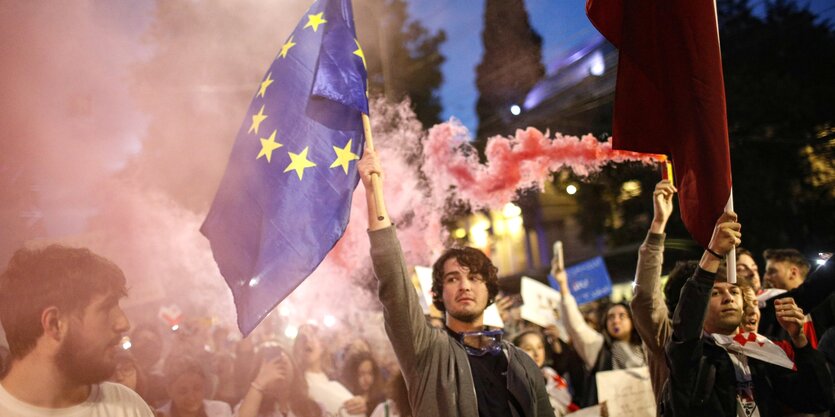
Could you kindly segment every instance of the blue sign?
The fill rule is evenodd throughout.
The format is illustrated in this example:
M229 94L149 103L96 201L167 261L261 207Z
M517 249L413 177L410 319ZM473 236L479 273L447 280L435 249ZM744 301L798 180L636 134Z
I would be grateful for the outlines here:
M566 268L567 279L571 294L576 299L578 306L606 296L610 295L612 290L612 283L604 262L603 258L598 256L587 261L582 262ZM549 284L556 289L560 289L554 277L549 274L548 277Z

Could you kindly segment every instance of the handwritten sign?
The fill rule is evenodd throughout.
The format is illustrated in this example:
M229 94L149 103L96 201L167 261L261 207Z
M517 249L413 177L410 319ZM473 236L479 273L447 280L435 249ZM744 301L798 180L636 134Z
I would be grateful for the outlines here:
M562 339L567 337L567 333L561 317L560 316L561 297L560 293L547 285L528 277L521 277L521 295L523 302L521 309L521 318L543 327L547 327L551 325L556 325L559 331L560 337Z
M599 402L606 402L609 415L623 417L656 417L656 406L650 380L648 367L642 367L600 372L596 373L596 380Z
M565 269L570 290L578 305L582 305L608 295L612 293L612 283L604 262L603 257L596 257L587 261L581 262ZM548 275L549 284L554 288L559 288L554 276Z

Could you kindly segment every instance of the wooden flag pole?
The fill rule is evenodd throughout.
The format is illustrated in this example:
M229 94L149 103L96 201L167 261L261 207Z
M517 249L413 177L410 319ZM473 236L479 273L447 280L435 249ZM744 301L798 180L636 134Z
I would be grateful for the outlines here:
M382 221L387 217L387 214L382 195L382 185L380 176L376 173L371 174L372 186L372 190L374 197L377 220ZM366 144L369 149L374 150L373 140L369 116L363 113L362 118Z

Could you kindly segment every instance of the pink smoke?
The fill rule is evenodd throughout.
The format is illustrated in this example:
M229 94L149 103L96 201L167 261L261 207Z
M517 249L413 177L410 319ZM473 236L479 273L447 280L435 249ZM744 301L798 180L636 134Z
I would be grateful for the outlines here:
M656 156L612 149L611 141L601 142L591 135L586 135L581 138L555 133L553 139L534 128L516 131L515 137L505 137L497 136L489 139L486 148L487 164L479 163L477 153L469 143L470 139L466 128L455 120L431 127L425 146L423 172L430 180L435 190L453 194L456 199L470 205L473 209L484 208L498 208L513 200L518 190L533 188L541 189L552 173L567 167L582 178L598 171L607 164L634 161L650 164L658 161Z

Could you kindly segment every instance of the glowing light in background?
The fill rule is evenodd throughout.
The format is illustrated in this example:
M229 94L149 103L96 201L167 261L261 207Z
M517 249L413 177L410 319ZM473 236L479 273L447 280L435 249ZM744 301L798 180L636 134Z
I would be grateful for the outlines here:
M507 203L503 208L502 212L504 217L509 218L517 217L521 215L522 211L520 207L512 203Z
M324 317L323 322L324 326L330 328L336 325L337 320L336 319L333 315L327 314Z
M566 193L570 195L575 195L578 190L578 189L575 185L571 184L573 185L568 185L566 188Z
M292 314L292 309L289 303L285 302L284 302L280 304L278 309L278 313L280 317L288 317Z
M466 237L467 233L467 231L463 228L457 228L454 232L454 237L458 239L462 239Z
M599 50L594 52L590 58L589 63L589 73L594 76L600 76L604 74L605 70L605 63L602 51Z
M297 337L298 333L299 330L297 326L293 325L288 325L285 329L284 334L287 338L291 339L295 339Z
M521 113L521 109L519 105L518 105L515 104L510 107L510 112L515 116L517 116Z

